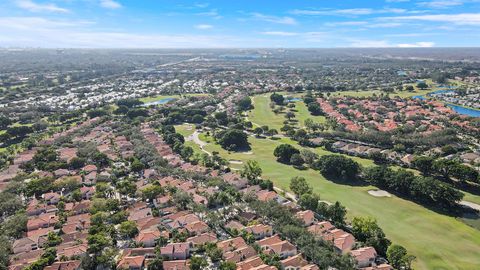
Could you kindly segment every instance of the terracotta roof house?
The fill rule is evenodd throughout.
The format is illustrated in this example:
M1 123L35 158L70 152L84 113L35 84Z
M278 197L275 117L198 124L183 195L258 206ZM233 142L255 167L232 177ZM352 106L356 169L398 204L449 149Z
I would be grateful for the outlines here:
M196 222L188 223L183 227L187 230L190 235L195 235L203 233L208 231L209 229L209 227L205 222L201 221L194 221Z
M232 220L228 222L225 226L225 228L231 229L242 230L245 226L239 222L234 220Z
M159 196L153 200L154 205L158 208L162 208L167 206L170 205L172 198L170 195L161 195L163 196Z
M228 261L237 263L243 261L256 255L257 255L256 250L246 244L242 237L237 237L231 239L225 240L217 243L217 247L223 251L223 258Z
M40 202L35 198L28 203L26 210L28 216L32 216L39 215L46 212L46 205L42 203L38 203Z
M85 243L86 244L82 244L64 248L62 251L59 251L57 247L57 256L60 257L63 255L64 256L68 258L70 258L85 255L83 254L87 254L88 245Z
M312 225L308 227L308 231L316 236L322 237L321 236L325 233L333 229L335 229L335 226L333 225L328 221L323 221Z
M59 154L59 159L68 163L74 158L77 157L77 149L75 148L62 148L58 150Z
M60 200L61 195L55 192L47 192L49 193L44 193L42 196L45 201L48 205L55 204L57 204Z
M143 270L145 261L145 257L143 256L134 256L130 257L123 257L117 265L117 269L121 269L136 270Z
M85 166L81 169L81 170L88 174L89 173L94 171L98 171L96 170L98 169L96 165L90 164Z
M133 209L128 211L130 215L129 214L128 220L133 221L139 220L150 216L152 215L151 209L149 208L144 208L146 209L137 210Z
M240 177L238 174L229 172L231 173L224 174L222 177L224 181L234 186L238 189L242 189L246 187L248 185L248 181L245 179Z
M315 216L314 212L310 210L305 210L307 211L301 211L297 212L295 216L301 220L306 226L309 226L315 223Z
M268 253L272 253L276 254L282 259L292 256L297 254L297 250L295 246L289 242L285 240L281 240L281 239L278 235L274 235L274 236L258 241L257 242L257 243L262 249L263 250Z
M81 242L86 243L87 241L88 232L86 231L76 231L76 232L68 234L64 234L59 237L61 237L63 241L62 243L75 242Z
M288 270L295 270L299 269L304 266L308 266L308 262L303 258L301 254L297 254L297 255L289 257L280 261L281 265L282 265L283 269Z
M245 231L252 234L255 238L257 240L262 239L266 237L269 237L273 235L273 230L272 226L268 225L259 224L255 225L252 225L244 228Z
M363 247L356 250L351 250L351 254L354 258L356 262L357 267L362 268L371 266L375 264L375 260L377 256L377 254L376 250L372 247Z
M189 270L188 261L186 260L176 260L172 261L164 261L163 264L163 269L166 270Z
M137 227L140 231L144 230L153 229L157 228L160 223L161 225L161 217L157 217L149 216L147 217L142 219L136 220Z
M391 266L387 264L381 264L379 265L363 268L361 269L363 270L391 270L395 269Z
M264 190L262 190L256 193L258 200L262 201L266 201L275 200L278 198L278 194L276 192L272 191Z
M58 178L68 176L72 173L69 170L65 169L58 169L54 171L54 176Z
M215 243L218 241L216 236L214 233L210 232L206 232L192 237L187 238L186 242L188 242L192 243L192 246L195 247L208 243Z
M156 228L154 229L144 230L140 231L135 240L138 243L142 243L144 247L154 247L156 239L160 238L160 236L164 236L165 238L165 234L161 235L163 234ZM166 237L168 240L168 231Z
M79 270L81 265L81 261L79 260L75 260L71 261L67 261L55 262L51 265L44 268L44 270Z
M26 232L27 237L36 237L47 236L49 232L54 232L55 230L56 229L52 226L50 227L44 228L40 228L36 230L28 231L27 230L27 234Z
M12 255L10 258L10 265L9 270L10 268L15 269L21 269L39 259L40 257L44 252L44 250L40 249L39 249L28 252L25 252L17 254Z
M244 261L237 263L237 270L249 270L262 265L264 264L262 260L259 256L254 256Z
M120 256L123 257L144 256L146 259L151 258L155 258L155 248L127 248L123 250L123 254Z
M58 222L58 218L55 214L49 213L45 213L33 218L30 218L27 222L27 230L30 231L35 230L41 228L45 228L53 226L54 224Z
M264 264L253 268L250 269L252 270L277 270L277 268L276 267Z
M351 234L344 231L340 229L332 229L334 230L329 231L324 234L322 238L327 241L332 241L335 247L337 247L342 253L346 253L350 251L353 247L355 243L355 238Z
M12 249L14 254L17 254L25 252L29 252L33 250L37 250L39 248L38 237L23 237L25 238L16 239L12 245Z
M97 176L97 172L95 171L91 171L91 172L83 176L82 183L83 183L87 185L91 185L96 183Z
M192 243L183 242L181 243L170 243L165 246L166 247L161 247L161 253L164 257L165 256L171 260L183 260L187 259L190 255L190 251L192 247Z
M172 222L168 223L169 227L174 229L177 228L181 228L185 227L190 224L200 221L200 218L196 215L192 213L184 212L180 212L172 216Z

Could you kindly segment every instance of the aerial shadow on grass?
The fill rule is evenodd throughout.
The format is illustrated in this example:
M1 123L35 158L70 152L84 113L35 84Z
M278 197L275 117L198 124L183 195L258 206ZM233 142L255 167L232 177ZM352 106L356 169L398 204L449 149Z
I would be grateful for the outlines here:
M226 150L230 153L244 153L251 152L252 148L251 149L250 143L249 145L240 147L238 147L234 149Z
M325 178L330 181L337 184L350 186L361 187L365 186L369 186L371 184L366 183L366 182L359 179L358 179L344 178L338 177L326 176L324 175Z

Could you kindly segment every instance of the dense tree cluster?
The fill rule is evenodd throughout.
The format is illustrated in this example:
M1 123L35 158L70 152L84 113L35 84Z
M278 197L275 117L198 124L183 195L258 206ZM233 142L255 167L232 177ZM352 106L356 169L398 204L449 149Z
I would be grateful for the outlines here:
M334 178L344 180L355 180L360 171L360 167L359 164L351 159L341 155L327 155L319 158L313 165L314 168L320 171L325 177L330 178Z
M457 190L448 184L442 182L431 177L417 176L412 172L404 169L394 170L384 166L375 166L364 169L364 179L369 183L376 186L417 201L443 207L450 209L454 208L463 197L463 193Z
M225 130L218 132L215 136L216 140L221 147L227 150L231 150L235 151L248 148L249 147L248 138L247 134L242 131L242 130L232 128L230 129Z

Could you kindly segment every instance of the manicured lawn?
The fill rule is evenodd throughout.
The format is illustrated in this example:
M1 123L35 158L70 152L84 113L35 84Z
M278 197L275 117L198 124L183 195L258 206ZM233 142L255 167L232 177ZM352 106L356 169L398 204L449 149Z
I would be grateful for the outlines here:
M319 123L323 123L327 122L325 116L314 116L310 114L307 107L303 101L297 101L299 102L295 102L297 112L294 114L296 114L296 118L299 122L300 126L304 126L304 124L305 120L310 118L311 119L315 122Z
M354 186L335 183L327 180L317 172L313 170L297 170L290 166L277 162L273 156L273 150L279 143L290 143L286 138L276 141L249 137L253 153L243 153L227 152L217 145L210 144L205 148L209 151L218 151L223 158L245 161L251 159L257 160L262 168L264 177L270 179L279 187L283 189L288 189L290 179L295 176L304 176L317 193L319 193L322 199L333 202L338 200L348 208L349 218L356 216L374 216L387 235L393 242L403 245L418 258L415 263L416 269L477 269L480 264L480 231L470 227L455 218L439 214L415 203L393 196L389 198L378 198L370 195L366 192L374 187L364 186ZM242 165L232 165L233 168L241 168ZM317 150L319 154L325 150ZM366 160L363 164L367 165Z
M370 195L366 192L374 187L366 186L358 186L335 183L326 179L315 170L297 170L290 166L276 162L273 153L274 148L281 143L288 143L296 145L296 143L286 138L277 140L261 139L249 137L252 150L248 153L238 153L225 151L219 146L211 143L205 147L208 151L218 151L223 158L245 161L253 158L259 162L263 170L263 176L273 181L275 185L283 189L288 189L290 179L295 176L303 176L320 195L322 199L333 202L338 200L348 208L349 218L356 216L374 216L389 238L395 243L405 246L417 259L414 264L416 269L479 269L480 261L480 231L475 229L452 217L437 213L413 202L393 196L389 198L378 198ZM281 126L284 119L282 115L275 115L268 106L269 98L261 96L254 97L255 108L250 115L250 120L261 125L268 125L273 128ZM371 165L372 161L366 159L354 158L365 166ZM314 150L319 154L330 154L326 150L319 148ZM233 165L234 168L241 168L242 165Z
M283 125L283 123L286 119L283 114L276 115L272 110L269 105L270 101L269 95L265 94L266 95L260 95L253 97L253 104L255 108L249 114L249 119L253 124L254 126L258 125L259 126L267 125L271 129L276 129L280 132L280 129Z

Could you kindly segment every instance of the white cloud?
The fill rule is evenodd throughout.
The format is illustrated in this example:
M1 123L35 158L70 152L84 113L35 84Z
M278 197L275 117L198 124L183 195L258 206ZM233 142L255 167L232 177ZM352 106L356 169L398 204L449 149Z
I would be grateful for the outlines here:
M217 9L213 9L209 11L196 13L197 15L201 16L205 16L210 17L214 19L220 19L224 16L222 16L218 13Z
M206 24L200 24L193 26L198 29L203 30L212 29L213 27L212 25Z
M112 9L118 9L122 7L122 6L119 2L112 0L101 0L99 5L105 8Z
M450 23L458 25L480 25L480 13L463 13L459 14L445 14L423 15L407 16L385 17L380 19L385 20L392 21L390 20L401 21L424 21L433 22Z
M402 48L425 48L434 47L435 43L433 42L417 42L415 43L411 43L407 44L407 43L398 44L397 47Z
M350 43L350 47L367 48L423 48L434 47L435 43L431 42L427 42L405 43L395 44L385 40L353 40L351 44Z
M434 0L436 1L421 2L417 3L418 6L437 9L449 8L451 7L463 5L463 1L459 0Z
M273 36L295 36L299 35L299 33L293 32L276 31L267 31L265 32L261 32L261 34Z
M325 26L361 26L366 25L369 23L365 21L343 21L341 22L331 22L325 23Z
M218 48L226 47L251 46L258 43L254 42L250 38L248 42L236 36L216 35L172 34L166 34L150 33L142 34L120 31L105 31L99 30L94 27L95 23L90 21L73 21L55 20L39 17L2 17L0 20L0 47L34 47L57 48L200 48L205 48L209 47Z
M49 12L68 13L69 11L70 10L63 8L59 7L56 5L52 3L48 3L42 4L36 3L30 0L18 0L15 2L17 6L23 9L33 12Z
M357 16L377 14L388 13L404 13L408 10L397 8L371 9L372 8L354 8L352 9L321 9L317 10L299 9L292 10L290 13L297 15L304 15L317 16L321 15L328 16Z
M86 26L95 24L90 21L81 21L67 20L69 21L61 20L52 20L40 17L0 17L0 31L4 31L9 29L33 31L38 30L59 30L65 28L73 28Z
M286 17L272 16L259 13L253 13L251 14L253 19L258 20L274 23L280 24L293 25L297 24L297 22L294 18L290 17Z

